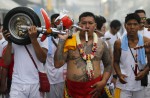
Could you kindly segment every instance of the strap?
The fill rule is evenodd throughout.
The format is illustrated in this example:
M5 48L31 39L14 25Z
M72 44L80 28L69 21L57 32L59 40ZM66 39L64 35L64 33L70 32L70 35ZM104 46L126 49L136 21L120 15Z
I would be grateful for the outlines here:
M38 71L39 71L37 65L34 60L31 54L26 45L24 45L26 50L27 50L28 53L35 66Z
M51 39L54 45L57 47L57 44L53 38L52 36Z
M130 47L130 45L128 45L133 58L134 58L135 63L137 63L137 57L135 57Z
M135 69L132 68L132 69L134 73L136 77L137 75L137 68L139 70L137 59L137 55L135 58L134 55L130 47L129 42L128 44L129 48L133 58L134 58L135 64Z

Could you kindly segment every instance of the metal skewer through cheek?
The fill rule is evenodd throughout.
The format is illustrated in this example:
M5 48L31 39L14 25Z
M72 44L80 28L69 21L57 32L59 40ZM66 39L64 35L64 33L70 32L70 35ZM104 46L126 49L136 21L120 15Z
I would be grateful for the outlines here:
M144 48L145 45L141 46L134 47L134 51L135 50L139 49Z

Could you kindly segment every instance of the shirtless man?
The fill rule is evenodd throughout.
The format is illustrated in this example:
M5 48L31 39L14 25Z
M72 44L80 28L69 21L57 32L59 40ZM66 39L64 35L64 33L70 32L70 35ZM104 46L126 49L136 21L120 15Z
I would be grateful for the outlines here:
M98 38L94 31L97 25L95 21L95 16L93 13L89 12L83 12L79 17L79 26L83 28L83 30L77 31L75 35L73 37L71 43L75 43L74 47L76 48L72 49L68 49L68 50L64 52L64 49L66 46L68 34L64 35L58 35L60 39L59 40L58 47L55 53L54 60L55 67L59 68L60 67L66 62L67 64L67 73L66 80L67 94L69 94L64 96L68 96L72 98L96 98L100 96L102 90L106 84L111 74L112 67L111 65L111 61L108 49L105 43L105 42ZM104 67L104 72L103 76L101 75L100 63L101 59L103 61Z

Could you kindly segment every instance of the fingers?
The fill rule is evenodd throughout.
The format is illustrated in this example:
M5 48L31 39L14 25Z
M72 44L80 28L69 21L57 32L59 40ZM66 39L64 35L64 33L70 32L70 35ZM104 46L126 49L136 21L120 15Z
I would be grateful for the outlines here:
M96 88L89 93L89 94L93 94L97 91Z
M127 76L123 74L122 74L119 79L122 84L126 84L127 83L125 79L127 78Z
M99 92L95 92L92 96L92 98L97 98Z
M146 42L144 45L144 47L150 47L150 42Z
M38 32L37 31L36 26L30 26L29 30L28 28L28 33L30 34Z
M140 80L144 77L144 73L142 71L140 72L139 72L135 78L135 80Z

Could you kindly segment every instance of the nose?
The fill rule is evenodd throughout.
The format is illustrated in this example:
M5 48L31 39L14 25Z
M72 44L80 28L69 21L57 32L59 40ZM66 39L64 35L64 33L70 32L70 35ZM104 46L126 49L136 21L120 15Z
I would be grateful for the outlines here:
M85 28L88 29L90 25L89 23L86 23Z
M132 28L136 27L132 24L131 27Z

